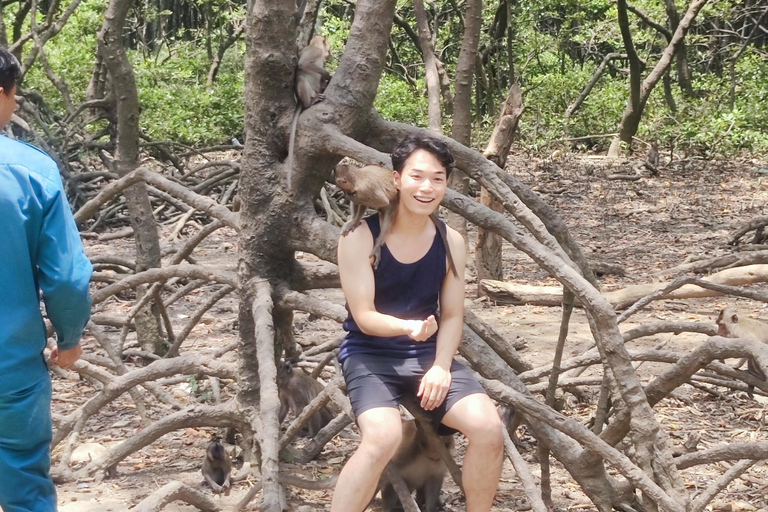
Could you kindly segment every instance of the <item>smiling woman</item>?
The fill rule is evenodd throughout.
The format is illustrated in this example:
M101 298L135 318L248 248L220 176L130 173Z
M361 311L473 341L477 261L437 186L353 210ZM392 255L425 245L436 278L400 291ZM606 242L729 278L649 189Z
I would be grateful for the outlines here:
M399 446L402 435L402 426L398 406L404 395L418 395L421 405L441 433L463 432L469 441L464 464L463 482L467 497L467 509L479 512L490 510L501 469L502 457L501 423L492 403L467 369L453 360L463 333L465 248L463 238L434 215L447 190L447 178L453 167L453 158L445 144L433 138L410 136L402 141L392 153L395 186L399 192L397 212L390 231L382 233L378 214L369 217L348 235L340 238L338 250L339 271L349 313L344 325L347 335L340 349L339 359L362 437L360 446L341 472L332 504L332 511L362 511L373 496L382 471ZM383 237L380 265L373 269L367 257L378 235ZM452 253L456 271L448 272L448 249ZM439 234L445 229L445 244Z

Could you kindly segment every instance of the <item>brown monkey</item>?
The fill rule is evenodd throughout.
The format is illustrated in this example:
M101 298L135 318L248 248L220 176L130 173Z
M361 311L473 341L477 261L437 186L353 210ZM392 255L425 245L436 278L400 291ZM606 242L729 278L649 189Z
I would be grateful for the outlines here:
M371 254L374 269L377 269L381 259L381 249L390 231L397 212L398 192L394 184L393 171L376 165L369 165L361 168L348 164L340 164L335 171L335 183L345 194L352 205L350 218L342 228L342 236L346 236L350 232L355 229L362 220L367 208L378 209L381 215L381 225L380 234L375 241ZM450 251L445 224L439 220L438 214L434 212L431 217L444 244L450 270L457 276L457 272Z
M294 416L298 416L307 405L323 390L323 386L316 380L312 378L299 368L294 368L290 361L284 361L278 369L277 381L280 403L279 420L281 424L290 410ZM310 418L300 435L313 437L336 416L332 405L326 405Z
M304 110L323 99L322 93L325 85L331 78L330 74L324 67L325 63L330 56L330 45L322 35L315 35L310 42L299 54L296 76L296 93Z
M405 482L411 492L415 490L417 503L423 512L437 512L439 505L439 499L444 477L448 470L442 459L438 443L442 443L449 449L453 448L453 436L442 436L438 439L428 435L418 424L415 420L403 421L403 435L401 443L391 462ZM386 512L393 512L397 510L402 510L402 505L393 487L386 478L382 478L380 482L382 497L382 510Z
M325 62L330 56L330 45L322 35L315 35L307 46L300 51L296 74L295 83L296 94L299 101L292 120L289 139L288 162L288 185L291 186L291 170L292 170L296 128L301 111L324 99L322 93L331 77L330 73L324 68Z
M658 176L658 169L660 160L658 146L658 141L653 141L646 155L645 161L645 165L651 172L653 176Z
M733 308L726 308L720 311L717 321L719 335L728 338L742 338L756 340L768 345L768 324L760 321L744 317L740 315ZM765 380L765 376L754 360L751 357L748 361L748 373L759 379ZM751 398L753 395L754 386L748 385L748 394Z
M214 493L219 493L230 488L230 478L232 467L231 459L221 442L221 437L214 437L209 443L207 447L202 466L201 471L205 480L212 489Z

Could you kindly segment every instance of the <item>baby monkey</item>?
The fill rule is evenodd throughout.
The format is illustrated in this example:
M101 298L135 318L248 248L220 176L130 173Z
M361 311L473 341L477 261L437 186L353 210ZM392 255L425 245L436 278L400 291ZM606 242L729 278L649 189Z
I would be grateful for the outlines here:
M285 361L279 366L277 377L278 393L281 406L279 413L279 422L282 423L289 411L295 416L299 415L302 411L323 389L322 385L302 370L294 367L289 361ZM311 417L308 423L299 434L303 436L315 437L319 431L337 416L331 405L326 405Z
M230 489L230 477L232 468L232 464L230 456L221 443L221 438L217 436L212 439L207 446L201 470L204 478L215 494Z
M734 309L726 308L720 311L717 321L719 335L728 338L742 338L755 340L768 345L768 324L760 321L740 316ZM761 380L765 380L765 376L753 359L749 357L748 364L748 373ZM748 385L748 394L752 399L753 395L754 386Z
M649 170L653 176L658 176L659 172L658 171L660 160L659 149L657 141L653 141L646 155L645 161L645 165Z
M454 447L453 436L440 436L439 439L429 435L413 420L403 421L402 427L403 431L401 444L393 458L391 463L403 479L411 492L416 491L416 500L422 512L437 512L439 507L439 499L444 477L447 472L447 468L441 457L441 453L438 443L442 443L449 449ZM380 482L382 498L382 511L391 512L402 510L402 505L393 487L385 477Z
M376 270L381 260L381 249L392 227L397 211L399 194L394 182L393 171L376 165L369 165L361 168L348 164L340 164L335 171L335 183L345 194L348 200L352 203L350 218L342 228L342 236L345 236L356 228L362 220L367 208L379 210L380 214L380 234L376 239L370 256L373 261L373 266ZM446 225L439 219L436 211L430 215L445 247L449 268L454 274L458 276L452 257L447 237Z

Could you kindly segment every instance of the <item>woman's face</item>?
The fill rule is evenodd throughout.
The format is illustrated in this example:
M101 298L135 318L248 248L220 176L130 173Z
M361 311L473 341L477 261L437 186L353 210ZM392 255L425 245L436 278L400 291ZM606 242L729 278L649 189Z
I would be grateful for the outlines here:
M409 210L417 214L430 215L437 209L446 192L447 186L447 173L441 162L430 152L420 149L413 152L406 162L401 173L394 172L396 186L400 192L400 202Z

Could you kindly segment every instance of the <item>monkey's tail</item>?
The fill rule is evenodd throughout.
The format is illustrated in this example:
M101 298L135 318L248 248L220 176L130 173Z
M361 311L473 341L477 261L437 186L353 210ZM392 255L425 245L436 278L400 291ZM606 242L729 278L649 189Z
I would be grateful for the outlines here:
M295 145L295 139L298 120L300 114L302 110L302 103L299 101L296 108L291 125L289 139L289 144L287 162L287 184L290 191L291 185L291 176L293 165Z

